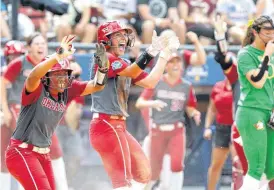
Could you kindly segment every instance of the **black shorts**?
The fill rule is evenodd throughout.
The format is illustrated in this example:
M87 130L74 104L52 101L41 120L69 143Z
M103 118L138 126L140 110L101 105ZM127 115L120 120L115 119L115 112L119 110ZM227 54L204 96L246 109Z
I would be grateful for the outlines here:
M214 146L220 148L229 148L229 146L231 143L231 126L229 125L217 125L216 128L216 130L214 142Z

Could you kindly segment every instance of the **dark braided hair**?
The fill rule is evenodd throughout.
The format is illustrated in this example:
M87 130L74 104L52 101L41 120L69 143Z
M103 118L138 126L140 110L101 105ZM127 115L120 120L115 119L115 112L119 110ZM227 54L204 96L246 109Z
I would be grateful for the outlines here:
M255 39L255 37L253 33L253 30L255 30L258 34L263 27L263 24L268 23L270 23L274 30L274 24L272 19L268 16L261 15L263 16L261 16L254 20L254 22L248 27L245 38L244 39L242 45L243 47L249 45L253 43Z

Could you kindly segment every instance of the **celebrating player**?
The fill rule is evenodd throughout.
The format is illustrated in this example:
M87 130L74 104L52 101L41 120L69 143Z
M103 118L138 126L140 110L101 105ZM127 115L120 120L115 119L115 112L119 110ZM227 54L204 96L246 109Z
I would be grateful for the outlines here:
M147 107L152 108L152 126L150 130L150 149L149 154L152 171L152 180L146 188L150 190L155 183L159 178L162 166L163 158L166 153L170 154L171 160L170 167L172 172L169 183L165 185L171 190L180 190L183 185L183 162L185 150L185 128L184 124L185 120L184 115L186 112L190 118L194 118L195 124L200 125L200 112L196 110L197 101L195 95L192 85L187 81L181 78L183 70L181 55L180 57L176 52L170 58L166 66L166 73L154 89L145 89L137 101L136 106L138 108L145 108Z
M153 88L159 81L165 68L167 61L174 50L176 51L180 44L177 36L171 35L164 35L160 37L156 36L156 32L154 32L152 43L147 50L142 53L137 59L135 63L131 64L118 56L124 55L127 46L131 46L134 39L131 29L121 25L118 21L113 21L102 24L98 29L98 42L104 43L108 53L107 59L110 65L107 84L104 90L92 95L92 107L93 117L90 128L90 140L92 145L102 158L105 168L112 181L113 188L117 190L142 189L145 185L150 180L151 174L149 162L143 152L138 142L127 132L125 120L128 115L127 110L127 101L129 93L129 89L132 83L147 88ZM159 58L155 66L149 75L143 71L151 59L157 55L159 53Z
M11 62L10 63L3 74L2 80L1 91L1 103L3 106L4 120L6 128L3 128L3 130L8 128L9 132L3 132L2 147L2 156L3 166L5 165L5 161L4 152L7 147L12 134L16 126L16 122L18 118L21 107L20 103L21 101L21 92L23 88L26 79L33 67L42 61L47 54L47 43L45 39L41 34L36 32L29 36L27 40L27 45L26 49L29 51L26 54L19 57ZM52 138L51 150L50 155L56 178L56 184L57 190L67 190L68 188L65 172L63 157L62 153L57 136L54 134ZM16 53L21 47L8 41L5 51L10 52ZM11 55L7 58L11 60Z
M13 119L12 122L8 123L8 126L6 122L1 123L0 131L1 139L1 163L0 184L0 189L3 190L10 190L11 184L11 177L6 167L5 160L5 151L8 146L9 141L12 134L12 132L11 128L16 128L10 126L15 125L15 119ZM3 73L7 70L8 65L15 59L21 56L25 53L25 48L23 44L21 42L17 41L10 41L5 44L4 50L4 54L6 63L6 65L0 68L1 72L1 78ZM19 112L18 105L10 105L10 109L12 110L12 113L17 113ZM2 119L1 117L1 121L4 121L4 113ZM1 106L3 109L2 103L1 101ZM3 96L1 94L1 100ZM1 112L2 114L2 109Z
M6 152L6 164L9 171L22 185L26 189L44 189L55 190L55 183L49 154L50 150L51 138L56 127L62 117L68 102L78 96L83 96L103 89L105 77L105 73L108 69L107 61L101 61L105 53L104 45L97 45L97 57L96 62L99 68L97 72L98 79L96 83L92 80L91 81L79 82L73 81L71 75L72 70L67 66L69 65L66 57L74 53L75 49L73 48L72 43L74 36L66 36L62 41L60 47L57 52L44 61L36 65L29 74L25 82L22 92L21 109L16 128L10 141L9 147Z

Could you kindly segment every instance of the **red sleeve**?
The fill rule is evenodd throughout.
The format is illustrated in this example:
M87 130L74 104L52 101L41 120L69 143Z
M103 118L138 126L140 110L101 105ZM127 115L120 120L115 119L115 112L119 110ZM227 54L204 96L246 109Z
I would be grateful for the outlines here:
M225 74L231 85L235 83L238 79L237 66L233 63L229 72L227 73L225 73Z
M138 77L132 80L133 85L134 84L143 79L147 77L148 75L149 74L144 71L142 71Z
M37 101L41 94L43 86L43 85L40 81L40 83L37 89L34 91L30 93L26 93L27 91L26 92L26 88L25 84L26 85L25 83L23 90L22 91L22 96L21 103L24 107L25 106L29 105Z
M189 65L190 65L190 60L193 53L192 51L188 50L184 50L183 53L183 58L185 62L186 66Z
M109 63L110 65L108 75L109 78L116 77L117 74L125 69L128 65L124 60L111 54L108 54Z
M12 83L14 82L20 73L22 68L22 63L21 59L16 59L14 60L8 65L6 70L3 75L5 79L6 79Z
M140 96L141 97L147 100L151 99L153 97L154 93L154 89L145 89Z
M84 96L80 96L78 97L77 97L73 100L78 104L84 105L85 104L85 100Z
M190 86L190 88L188 102L187 106L195 108L197 107L197 101L196 96L194 90L192 86Z
M83 81L78 81L74 80L72 83L71 87L68 90L68 102L69 102L77 97L79 97L84 91L88 83L89 82Z

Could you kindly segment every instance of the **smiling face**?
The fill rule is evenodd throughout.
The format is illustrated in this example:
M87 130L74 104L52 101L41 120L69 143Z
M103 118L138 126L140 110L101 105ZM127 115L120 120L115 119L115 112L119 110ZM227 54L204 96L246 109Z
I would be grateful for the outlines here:
M124 55L128 41L128 32L126 30L123 30L116 32L110 35L111 42L112 46L110 49L110 51L114 53L117 57L118 56Z
M62 70L58 71L54 71L50 72L48 76L50 81L50 82L49 86L52 91L59 92L63 92L67 87L68 89L69 84L69 80L70 80L68 75L68 71L66 70Z
M183 67L182 64L183 64L180 58L179 57L175 57L170 60L168 62L166 66L166 71L169 76L178 78L181 77L182 71L183 71Z
M42 61L44 57L46 57L48 53L48 50L47 43L44 37L40 35L39 35L34 38L33 39L31 43L28 47L28 53L33 60L38 63Z

